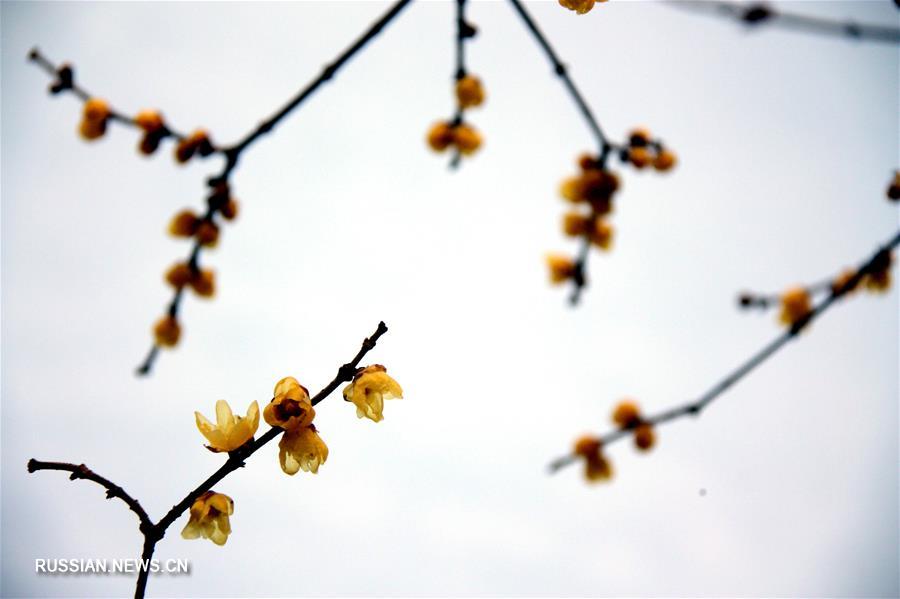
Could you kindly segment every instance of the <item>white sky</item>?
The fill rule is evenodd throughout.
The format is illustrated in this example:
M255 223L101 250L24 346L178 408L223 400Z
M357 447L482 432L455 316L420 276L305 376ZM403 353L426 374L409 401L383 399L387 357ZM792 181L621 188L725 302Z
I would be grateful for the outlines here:
M269 399L274 382L287 374L318 390L382 318L392 328L369 358L387 366L405 388L406 400L388 403L382 424L360 421L336 395L318 408L317 423L332 453L318 476L282 474L273 443L215 489L235 498L234 532L225 547L180 539L181 518L158 547L157 557L192 560L191 576L150 578L154 596L515 595L898 595L898 294L853 297L726 395L699 420L666 426L652 455L637 457L626 443L610 449L618 473L612 485L588 488L574 469L549 478L544 467L581 432L606 430L609 410L624 395L654 411L697 395L779 332L773 315L741 314L733 304L739 289L776 291L794 282L819 279L865 257L897 228L897 212L882 195L898 156L898 48L766 29L746 33L737 25L655 4L615 1L580 18L550 2L529 4L612 137L645 124L677 150L682 164L668 177L622 170L615 252L591 257L592 286L576 311L545 281L544 252L575 249L558 231L563 208L556 186L593 141L548 64L506 3L475 3L469 11L481 34L469 46L469 68L487 84L488 103L470 117L487 138L484 150L454 174L423 146L429 124L452 113L453 3L416 3L302 109L246 154L232 181L244 212L204 261L218 271L219 293L213 302L187 298L183 344L162 356L152 379L131 374L147 349L150 327L170 297L161 273L188 248L163 234L170 215L184 207L202 208L205 177L220 168L217 159L176 168L167 151L149 160L135 154L136 132L113 126L104 140L88 145L75 135L80 109L74 97L47 97L48 78L24 58L34 44L56 61L73 61L79 82L126 112L157 106L178 129L206 126L217 140L233 142L302 86L386 8L385 3L2 3L2 595L7 596L110 596L132 594L132 578L36 576L34 558L137 558L142 543L133 514L94 485L54 472L27 474L28 458L83 462L125 487L157 519L224 459L205 450L192 418L224 397L238 409ZM893 2L778 3L795 11L898 25Z

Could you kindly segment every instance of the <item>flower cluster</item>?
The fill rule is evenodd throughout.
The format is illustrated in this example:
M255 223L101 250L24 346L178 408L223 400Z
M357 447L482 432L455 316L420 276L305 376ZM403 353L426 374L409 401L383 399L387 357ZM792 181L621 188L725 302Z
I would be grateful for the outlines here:
M474 107L481 106L485 100L485 91L479 78L471 75L464 75L457 80L455 87L455 92L458 109L456 116L449 121L443 121L435 123L428 132L427 141L433 151L442 152L452 146L459 155L470 155L476 152L482 145L482 138L475 128L463 120L464 110Z
M176 237L193 239L198 247L212 248L217 244L220 236L220 228L214 218L220 214L225 221L232 221L238 216L238 201L231 195L230 188L225 182L215 185L207 199L208 209L203 217L188 209L178 212L170 221L168 229L170 234ZM154 336L156 345L160 347L172 347L176 345L180 336L180 326L176 318L177 302L184 287L190 287L199 297L210 298L215 294L215 274L213 270L200 268L197 263L196 252L187 262L177 262L164 274L165 281L176 290L176 299L170 308L169 313L154 325Z
M220 546L224 545L231 531L229 516L233 514L234 508L234 501L226 495L208 491L194 501L189 512L189 521L181 533L183 538L188 539L205 538Z
M812 297L814 292L826 291L838 296L852 293L861 287L873 293L886 293L891 287L891 269L893 262L893 254L887 250L877 254L871 265L862 276L858 276L857 269L846 268L831 280L826 287L809 287L795 286L786 290L778 297L779 313L779 322L790 327L798 325L813 312ZM769 303L766 297L759 298L749 294L744 294L741 299L742 306L759 305L766 307Z
M661 141L652 139L650 132L641 127L630 132L627 146L620 150L620 160L630 162L636 169L642 169L649 166L660 172L665 172L670 170L676 165L677 157L672 151L664 147Z
M313 424L315 413L307 390L294 377L285 377L276 384L272 401L264 409L264 419L271 426L280 428L285 430L279 443L279 460L282 470L289 475L294 475L301 469L306 472L317 473L319 466L327 460L328 448L319 436L316 428Z
M614 409L612 415L612 422L622 430L633 430L635 447L641 451L647 451L655 445L655 431L652 424L644 420L636 403L628 398L620 402Z
M656 440L655 430L651 422L643 418L637 405L633 400L625 399L615 406L611 417L614 424L620 431L632 431L635 447L641 452L647 451L654 447ZM585 435L576 440L572 452L575 457L584 460L584 475L587 481L592 482L606 481L611 479L613 475L612 464L603 452L603 440L595 436Z
M565 236L581 238L585 241L585 249L576 260L559 254L548 255L546 259L551 283L560 284L572 279L578 290L585 285L585 265L587 249L592 247L605 251L611 250L615 231L608 218L613 211L613 196L620 187L620 180L617 174L606 167L610 152L605 151L598 155L584 154L578 158L579 174L564 180L560 187L560 195L573 205L563 216L562 227ZM616 154L622 163L627 163L638 169L642 169L649 165L660 172L671 170L677 162L675 154L664 146L660 140L652 138L646 129L634 129L629 133L627 145L615 146L618 150ZM577 291L572 300L577 299Z
M596 2L605 2L608 0L558 0L560 5L579 14L585 14L593 9Z

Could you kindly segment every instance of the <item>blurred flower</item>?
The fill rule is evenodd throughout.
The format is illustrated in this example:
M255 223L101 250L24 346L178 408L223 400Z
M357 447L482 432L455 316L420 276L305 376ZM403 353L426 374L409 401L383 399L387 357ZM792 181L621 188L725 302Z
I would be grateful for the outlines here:
M432 150L441 152L453 145L462 155L471 155L480 148L482 141L480 134L472 127L466 123L455 124L444 122L438 122L428 131L427 140Z
M264 408L263 417L269 425L279 427L288 431L293 431L310 425L314 418L315 412L310 400L307 389L298 383L294 377L285 377L278 382L275 387L273 400Z
M852 281L856 275L856 270L852 268L848 268L841 272L838 276L834 278L831 284L831 290L833 294L837 295L854 292L859 282L857 281L850 286Z
M657 171L664 172L672 169L675 165L677 161L676 155L671 150L661 150L655 157L653 161L653 166Z
M357 372L352 382L344 388L343 393L344 399L353 403L357 409L357 416L361 418L366 417L375 422L383 420L383 404L384 399L402 398L402 390L399 384L387 374L385 367L375 364L366 367Z
M579 14L585 14L593 8L595 4L595 0L559 0L560 5ZM607 0L596 0L604 3Z
M609 250L611 247L614 230L612 226L602 218L595 218L593 221L593 226L590 232L590 242L604 250Z
M569 257L556 254L551 254L546 257L546 261L549 271L551 283L556 284L562 283L574 277L576 269L575 263Z
M563 220L563 230L566 235L573 237L583 235L587 232L591 218L574 211L570 211L565 214Z
M186 539L206 538L221 546L225 544L231 531L229 516L233 514L235 504L231 498L223 494L207 491L196 500L190 508L189 521L181 533L182 537Z
M139 145L139 151L145 155L149 155L155 152L158 147L161 140L168 134L162 116L158 111L152 110L145 110L138 113L134 119L135 124L143 130L144 134Z
M886 193L888 198L893 201L897 201L900 200L900 170L895 171L893 179L888 188Z
M197 240L202 246L213 247L217 244L219 236L219 227L214 223L206 219L200 221L196 229L195 235Z
M647 451L655 445L656 438L654 428L650 423L642 423L637 426L634 431L634 441L637 448L642 451Z
M890 270L893 262L893 256L891 251L882 251L875 257L870 270L863 278L863 282L867 290L878 293L882 293L888 291L891 285L891 274Z
M622 429L636 427L641 421L640 411L636 403L632 400L626 399L617 404L612 414L612 419L614 423Z
M628 159L634 167L641 169L648 165L651 162L652 156L649 149L645 147L632 147L628 152Z
M585 478L590 482L597 482L611 479L613 472L611 464L602 452L602 442L598 438L590 436L585 436L577 439L572 452L577 456L584 459L585 466L584 473Z
M198 129L180 141L175 148L175 158L177 162L181 164L185 163L189 160L196 154L203 156L207 156L211 154L215 151L207 132L201 129Z
M252 439L258 428L259 420L259 410L257 402L253 401L248 408L246 417L234 416L228 402L219 399L216 403L216 416L217 422L214 426L208 419L199 412L195 412L196 425L199 430L209 442L208 448L215 452L229 452L239 448Z
M212 297L215 292L215 275L212 270L204 269L192 269L187 263L176 263L165 273L165 279L175 290L180 289L185 286L189 286L201 297Z
M174 236L179 237L190 237L194 236L200 223L201 219L191 210L186 209L177 213L170 222L169 227L169 233Z
M306 472L317 473L319 466L327 460L328 454L328 448L318 434L315 426L311 424L294 430L286 431L279 443L279 459L282 470L289 475L293 475L300 469Z
M468 108L481 105L484 101L485 97L485 93L480 79L471 75L467 75L456 81L456 95L458 103L461 108Z
M105 133L108 120L112 113L107 102L98 98L90 98L85 101L83 109L83 117L79 129L80 133L85 140L94 140L99 138Z
M779 320L784 324L788 326L793 326L808 316L811 312L811 299L808 291L802 287L792 287L785 291L780 297L781 309L779 316Z
M156 322L153 329L156 345L163 347L174 347L180 338L181 330L180 326L175 317L168 315Z

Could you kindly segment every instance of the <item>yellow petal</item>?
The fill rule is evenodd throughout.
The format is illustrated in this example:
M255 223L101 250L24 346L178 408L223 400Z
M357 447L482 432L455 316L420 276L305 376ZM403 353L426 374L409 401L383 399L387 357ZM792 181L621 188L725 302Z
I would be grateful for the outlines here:
M220 429L226 432L230 427L234 425L234 417L231 409L228 403L224 400L218 400L216 403L216 408L217 424Z
M273 395L276 396L282 393L287 393L289 390L300 386L299 382L293 377L288 376L282 379L277 383L274 389Z

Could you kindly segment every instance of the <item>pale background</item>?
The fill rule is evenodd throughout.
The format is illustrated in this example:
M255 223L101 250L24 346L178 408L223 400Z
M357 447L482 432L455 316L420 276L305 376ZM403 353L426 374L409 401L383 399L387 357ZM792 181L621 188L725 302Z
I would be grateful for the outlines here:
M184 516L159 546L157 557L191 559L191 576L151 578L149 593L156 596L255 595L795 595L894 596L898 595L898 294L858 296L833 310L778 356L720 399L701 419L666 426L652 455L638 457L626 443L610 449L618 474L609 486L587 487L575 468L550 478L544 466L584 430L606 430L609 410L626 394L653 411L697 395L779 332L773 315L741 314L733 301L741 288L776 291L794 282L818 279L865 257L897 227L897 211L882 195L898 157L898 53L896 47L766 29L754 31L661 5L614 1L581 18L550 2L529 5L569 66L602 123L615 139L637 124L651 127L679 153L682 164L669 176L626 171L615 217L616 251L591 259L592 287L576 311L546 281L542 255L549 250L575 250L560 234L558 184L593 141L543 56L506 3L474 3L469 15L482 32L469 47L470 66L487 84L488 103L470 117L487 138L483 151L454 174L423 146L426 127L452 112L453 3L414 4L311 101L245 155L232 181L244 212L204 261L219 273L219 295L210 302L187 298L183 344L162 356L151 379L132 376L169 295L160 274L188 248L163 234L170 215L184 207L202 208L205 176L219 170L218 159L177 168L167 150L149 160L136 155L137 132L117 127L93 145L76 137L80 106L72 96L47 97L47 76L24 59L34 44L56 61L72 60L80 83L126 112L158 106L178 129L207 126L217 140L232 142L292 95L386 8L386 3L182 4L2 3L2 594L10 596L104 596L132 594L133 579L123 576L35 576L34 558L137 558L141 544L134 515L96 486L55 472L26 474L28 458L83 462L127 488L156 519L224 459L205 450L192 418L222 397L243 411L251 400L268 401L274 382L289 374L318 390L382 318L392 328L368 359L386 364L405 389L406 400L387 404L384 423L361 422L336 395L321 405L316 420L332 453L318 476L282 474L274 442L216 488L234 497L233 534L224 548L179 538ZM797 12L898 25L898 9L887 2L778 3Z

